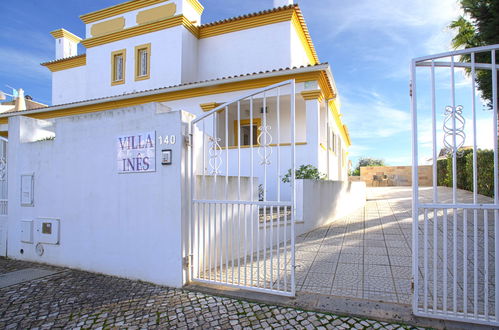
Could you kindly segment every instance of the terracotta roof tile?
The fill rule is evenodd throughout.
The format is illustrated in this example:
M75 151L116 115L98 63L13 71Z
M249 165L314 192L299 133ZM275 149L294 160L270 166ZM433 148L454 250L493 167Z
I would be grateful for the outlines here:
M210 79L201 81L180 84L168 86L145 90L132 92L116 95L84 100L80 101L50 106L48 108L44 107L40 107L39 109L45 108L49 109L53 107L60 107L69 106L86 102L89 102L101 100L111 100L114 98L124 96L129 96L144 93L163 90L167 93L168 89L180 87L196 85L210 82L214 82L218 81L222 82L226 80L244 77L253 76L277 72L283 72L310 67L314 67L328 65L328 62L324 62L318 64L312 65L289 67L276 69L257 72L243 74ZM28 110L23 110L21 111L15 111L18 113ZM37 110L35 109L29 109L32 110Z

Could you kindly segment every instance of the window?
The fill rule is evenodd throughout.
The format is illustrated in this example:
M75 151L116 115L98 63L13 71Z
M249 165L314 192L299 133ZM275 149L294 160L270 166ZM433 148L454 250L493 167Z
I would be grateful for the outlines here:
M135 81L149 79L150 75L150 66L151 44L146 44L135 47Z
M243 119L240 121L240 125L238 125L238 120L234 121L234 145L238 145L239 136L241 139L241 146L258 145L258 136L260 132L261 120L260 118L254 118L252 122L250 122L250 119ZM240 132L238 131L240 126Z
M111 83L114 87L114 85L123 84L125 83L125 71L126 55L126 51L125 49L117 51L111 53L111 64L112 68L111 73Z

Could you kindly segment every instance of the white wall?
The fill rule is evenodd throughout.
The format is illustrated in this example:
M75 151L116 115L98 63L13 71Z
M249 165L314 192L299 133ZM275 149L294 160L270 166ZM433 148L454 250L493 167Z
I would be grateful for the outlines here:
M68 103L82 101L88 99L87 94L86 82L87 76L87 66L81 66L74 68L58 71L52 73L52 104L55 105Z
M305 66L310 64L307 54L300 39L296 30L291 23L290 42L291 46L290 50L291 54L291 67L298 66Z
M255 72L290 67L291 63L290 22L283 22L244 30L243 30L202 39L199 40L199 68L198 81L222 77Z
M91 99L108 96L119 95L127 92L140 91L161 87L165 87L180 84L182 80L182 33L185 29L181 26L177 26L172 28L126 39L87 49L87 79L86 84L87 98ZM150 66L151 73L149 79L139 81L135 81L135 47L147 43L151 43L151 49ZM126 48L126 57L125 84L111 86L111 52Z
M9 229L8 256L12 258L65 266L179 287L183 284L182 273L183 236L186 232L185 225L186 208L184 178L186 171L182 145L185 116L182 112L159 113L163 108L155 104L147 104L139 106L85 115L60 118L55 121L55 140L27 143L20 143L21 117L9 117ZM147 132L153 130L159 135L175 135L178 143L167 147L173 150L173 165L163 167L160 161L161 145L156 145L156 173L117 174L117 137L121 135ZM20 239L20 220L35 220L41 217L60 219L60 245L44 244L45 252L40 258L35 252L36 238L34 244L22 243ZM20 177L21 173L34 173L34 207L20 207Z
M297 221L303 221L303 224L297 226L296 231L298 236L313 229L345 216L364 206L366 201L366 187L364 182L332 181L306 180L297 180L297 194L296 217Z

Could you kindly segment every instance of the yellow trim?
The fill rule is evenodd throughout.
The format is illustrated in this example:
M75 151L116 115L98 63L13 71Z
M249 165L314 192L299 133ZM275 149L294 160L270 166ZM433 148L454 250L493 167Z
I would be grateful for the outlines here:
M151 68L150 70L151 64L151 43L146 44L140 45L135 47L135 81L137 81L146 80L150 78ZM147 51L147 75L141 76L139 76L140 66L140 60L139 51L146 49Z
M187 0L199 15L201 15L203 13L204 9L204 7L199 1L195 0Z
M103 36L90 38L83 40L82 44L87 48L95 47L100 45L125 39L173 27L182 25L192 33L196 37L201 39L267 25L288 21L291 21L304 47L311 64L318 64L319 60L305 22L301 13L297 6L286 9L268 12L253 16L247 17L243 16L233 20L219 22L201 27L196 26L184 16L180 15L141 25L129 28Z
M82 41L82 39L70 32L62 28L51 32L50 32L52 36L56 39L62 38L66 38L74 42L78 43Z
M86 54L81 55L61 60L51 63L43 63L40 65L47 67L51 72L55 72L73 68L83 66L87 65L86 64Z
M205 112L206 112L210 111L223 104L224 103L209 102L211 103L206 103L200 104L201 109Z
M140 25L151 22L172 17L175 15L177 8L175 3L168 3L168 4L141 11L136 15L136 23Z
M306 100L317 100L320 102L323 100L324 96L322 90L318 89L316 90L310 90L302 91L301 94L305 101Z
M321 143L320 142L320 147L325 151L327 151L327 148Z
M199 39L199 31L200 31L199 27L194 25L193 22L192 22L184 16L182 16L182 22L181 24L188 30L197 38Z
M124 84L125 83L126 63L126 49L121 49L123 50L113 51L111 54L111 84L112 86ZM117 55L122 55L123 59L122 63L123 63L122 73L123 75L122 79L118 80L115 80L116 73L115 69L116 69L115 63L115 59Z
M235 82L224 83L222 81L218 86L196 87L183 90L173 91L169 91L159 94L143 96L120 100L102 100L101 103L89 105L79 105L75 104L73 107L54 111L47 111L30 114L28 116L38 119L45 119L84 114L138 105L153 102L165 102L191 98L207 96L245 90L261 88L290 79L295 79L297 83L300 83L313 80L319 80L321 75L325 75L325 71L316 71L294 74L283 75ZM7 124L7 117L0 118L0 124ZM17 115L21 113L14 113Z
M311 64L315 64L319 63L319 60L316 51L309 33L302 15L295 10L292 17L292 24L306 52L308 58Z
M284 10L269 12L254 16L246 17L243 16L237 19L228 21L222 21L218 23L201 27L200 31L199 38L206 38L252 28L288 21L291 21L295 8L290 8Z
M329 101L329 108L332 114L338 128L342 137L345 142L346 146L349 147L351 146L351 142L349 134L346 126L342 123L341 116L334 100Z
M135 10L147 7L168 1L169 0L133 0L127 2L110 7L96 11L86 14L80 16L80 19L86 24L92 23L101 20L115 16Z
M291 146L291 143L281 143L279 144L272 144L268 145L271 147L284 146ZM228 148L224 147L221 147L222 150L229 149L236 149L239 147L237 146L229 146ZM307 142L295 142L295 145L307 145ZM241 145L240 148L243 149L247 148L251 148L251 146L249 145ZM258 145L253 145L253 147L258 147Z
M119 17L117 18L105 21L95 24L91 26L91 34L93 37L97 37L108 34L120 31L124 29L125 25L125 18L123 17Z
M86 48L90 48L101 45L137 36L149 33L154 32L184 24L184 17L180 15L154 22L132 27L116 32L99 37L95 37L83 40L82 43Z
M239 126L243 125L250 125L252 124L257 126L257 138L261 131L261 118L253 118L252 123L250 119L242 119L240 120L240 124L238 124L238 120L234 120L234 144L237 146L239 139Z

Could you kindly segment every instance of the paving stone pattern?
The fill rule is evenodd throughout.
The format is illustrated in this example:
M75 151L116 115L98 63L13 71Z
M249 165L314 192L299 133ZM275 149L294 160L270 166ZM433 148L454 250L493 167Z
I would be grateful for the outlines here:
M368 201L364 208L342 219L298 237L296 246L297 282L297 290L411 305L412 293L412 217L411 213L412 191L411 187L382 187L368 189ZM467 227L464 226L463 210L457 210L455 220L453 210L448 210L446 229L442 209L438 213L436 226L434 222L433 210L429 210L427 220L426 237L424 212L421 212L419 223L419 300L421 308L444 309L443 284L447 280L447 308L454 308L458 311L463 311L464 307L474 312L476 306L479 314L485 314L484 301L488 301L487 313L494 316L495 268L493 211L488 211L488 230L484 230L484 212L478 212L475 226L472 209L467 213ZM451 203L452 199L452 189L444 187L438 187L439 201ZM472 193L458 189L457 202L471 203L474 199ZM431 187L420 188L420 200L428 202L432 200L433 191ZM476 305L474 299L474 251L476 247L477 271ZM492 199L479 195L478 203L491 203ZM464 254L463 236L467 238L467 254ZM443 243L447 240L447 258L444 258ZM488 238L488 253L485 255L484 238ZM454 248L454 234L456 238L456 260L452 253ZM488 262L488 276L484 275L484 264ZM467 267L467 288L463 279ZM477 243L474 247L474 235L477 235ZM437 246L434 250L434 238L437 238ZM428 274L427 281L424 280L425 269ZM462 297L468 297L465 306ZM423 299L426 290L428 301ZM427 251L423 248L427 241ZM433 283L436 274L437 283ZM445 273L443 265L447 265Z
M146 283L79 271L62 269L58 274L6 288L0 290L0 329L59 328L85 329L90 328L125 328L129 329L150 328L206 329L255 329L264 328L287 329L410 329L411 327L365 319L310 312L289 308L260 304L163 287ZM1 270L9 269L14 270L41 265L8 260L0 258Z
M367 206L347 216L299 237L296 244L297 290L395 303L411 304L411 222L410 188L391 188L369 188ZM403 197L409 198L409 204L400 203L401 191Z

